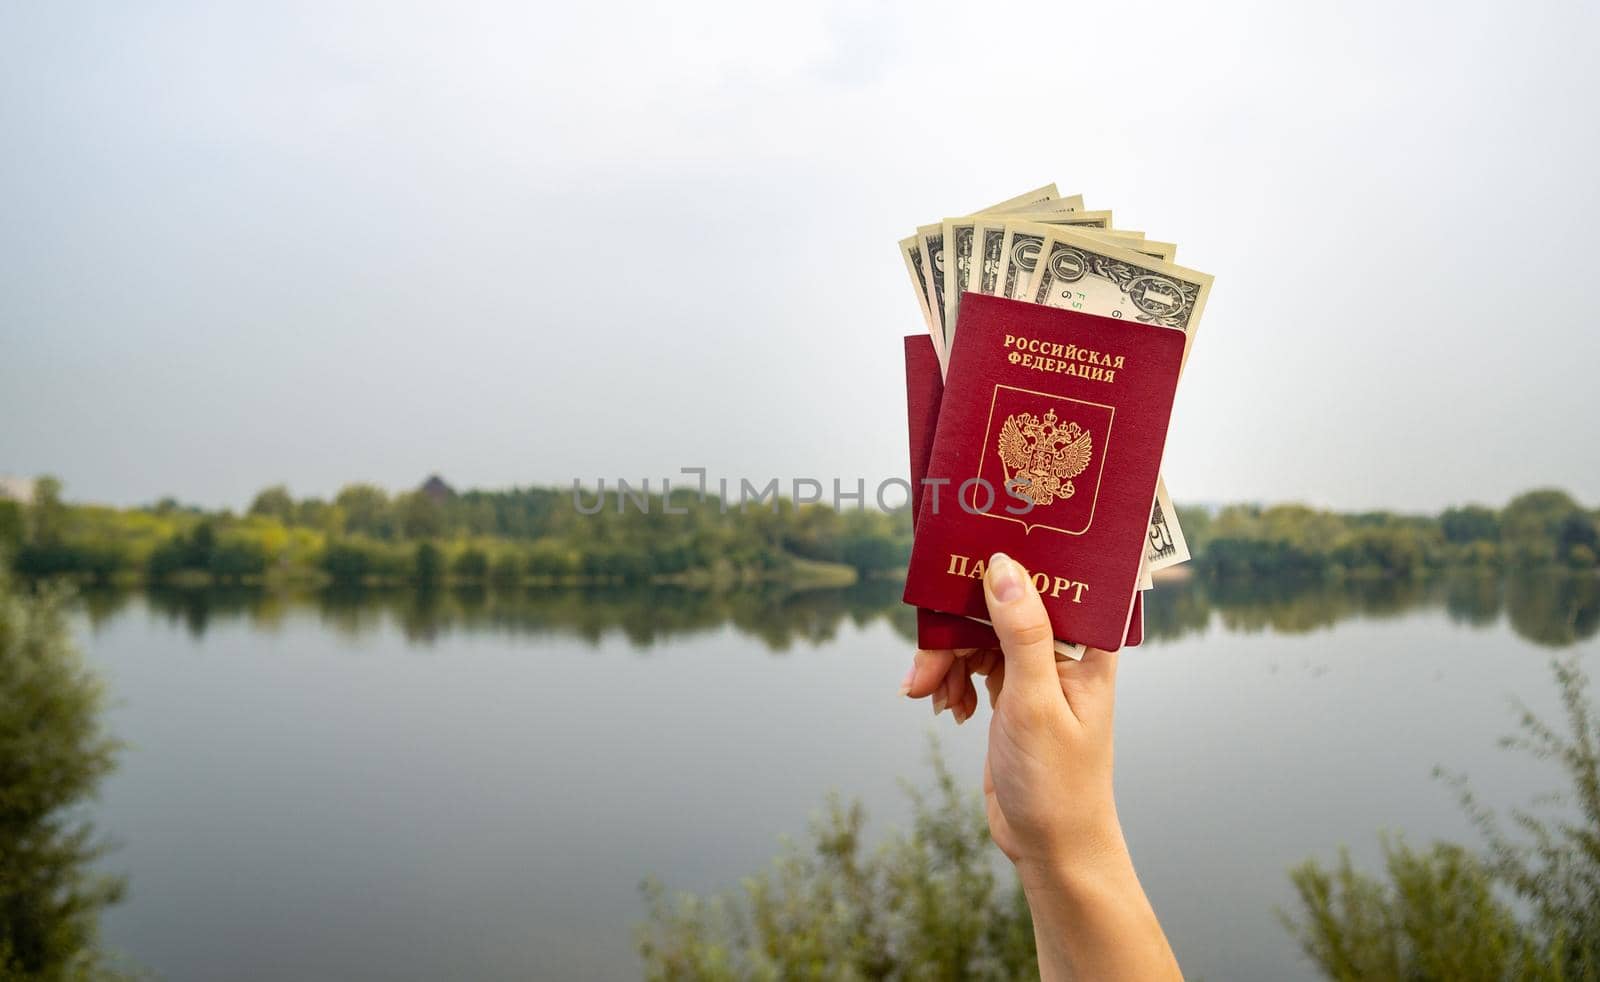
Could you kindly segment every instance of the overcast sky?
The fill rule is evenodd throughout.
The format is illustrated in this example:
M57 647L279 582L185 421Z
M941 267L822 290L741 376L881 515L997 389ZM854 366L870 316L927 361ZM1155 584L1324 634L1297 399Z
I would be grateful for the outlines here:
M72 498L133 504L163 496L238 508L267 483L322 496L355 479L408 488L434 470L463 487L664 475L697 464L720 476L896 477L906 468L901 336L923 328L895 242L913 228L1053 180L1126 226L1180 244L1179 261L1217 277L1175 411L1164 472L1178 500L1299 500L1338 507L1427 509L1553 483L1600 502L1595 393L1600 74L1592 48L1600 27L1596 3L749 4L315 4L48 3L0 5L0 474L59 474Z

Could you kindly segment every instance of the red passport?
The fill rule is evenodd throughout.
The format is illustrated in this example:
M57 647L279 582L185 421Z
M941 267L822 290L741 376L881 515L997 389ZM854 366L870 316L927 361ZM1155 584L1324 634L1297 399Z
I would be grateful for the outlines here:
M927 475L944 387L937 355L928 334L904 337L912 515L917 515L921 504L923 480ZM964 616L917 608L917 645L924 650L998 647L998 640L989 626ZM1141 644L1143 631L1142 594L1136 595L1124 647Z
M1027 567L1040 589L1056 637L1109 650L1120 648L1129 629L1152 502L1184 345L1181 331L969 293L963 299L961 344L952 351L928 466L929 484L922 492L904 600L917 606L965 616L986 616L981 583L985 561L991 553L1002 550Z

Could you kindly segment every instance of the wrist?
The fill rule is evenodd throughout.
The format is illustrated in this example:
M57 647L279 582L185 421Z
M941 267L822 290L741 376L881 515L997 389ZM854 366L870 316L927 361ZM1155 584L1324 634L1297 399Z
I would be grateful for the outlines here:
M1125 845L1095 853L1076 852L1071 860L1016 864L1033 922L1041 976L1044 980L1085 979L1179 979L1183 978L1132 865Z
M1117 888L1129 882L1137 883L1131 858L1119 826L1114 825L1100 833L1080 836L1070 849L1035 858L1019 858L1015 864L1021 886L1030 899L1062 899L1070 901L1105 892L1106 888Z

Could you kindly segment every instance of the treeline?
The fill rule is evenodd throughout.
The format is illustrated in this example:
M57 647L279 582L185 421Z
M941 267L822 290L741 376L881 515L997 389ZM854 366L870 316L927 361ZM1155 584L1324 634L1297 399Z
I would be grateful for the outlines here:
M330 500L293 497L282 485L261 491L244 514L182 507L172 499L130 510L65 503L60 483L45 477L28 503L0 499L0 550L20 574L111 581L242 583L276 580L369 584L493 583L498 584L673 583L699 587L782 580L836 583L897 572L910 556L911 520L905 511L847 510L775 500L738 508L685 489L663 496L534 488L456 493L437 480L396 496L370 484L350 484ZM1178 509L1199 572L1214 578L1412 576L1443 569L1595 571L1600 565L1600 521L1562 490L1537 490L1520 495L1500 510L1471 504L1429 516L1385 512L1339 513L1292 505Z
M94 581L199 582L236 583L275 580L330 581L339 584L465 583L540 584L673 582L701 586L772 580L811 580L836 584L901 568L910 550L910 517L867 510L838 511L821 505L796 506L786 499L740 510L688 491L651 495L586 492L576 500L571 490L531 488L491 492L415 491L394 495L370 484L349 485L331 500L294 498L281 485L261 491L244 514L186 508L171 500L132 509L67 504L59 481L38 480L31 503L0 500L0 549L19 573L30 576L66 575Z
M1594 572L1600 560L1600 517L1560 490L1544 489L1521 494L1499 510L1477 505L1452 507L1437 515L1404 515L1387 512L1337 513L1296 505L1230 506L1217 511L1179 507L1179 517L1199 569L1218 578L1273 576L1312 577L1331 575L1414 576L1431 570L1468 568L1515 570L1561 568Z

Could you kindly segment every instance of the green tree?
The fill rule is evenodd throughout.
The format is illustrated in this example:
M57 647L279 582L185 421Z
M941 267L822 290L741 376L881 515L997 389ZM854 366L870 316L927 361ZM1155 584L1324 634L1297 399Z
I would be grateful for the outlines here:
M348 532L368 535L377 538L392 538L397 530L389 498L384 490L374 485L366 484L350 484L341 489L335 499L335 505L342 511L344 518L343 528Z
M1390 574L1407 575L1420 571L1426 559L1423 537L1408 529L1391 527L1368 527L1355 529L1343 538L1330 552L1334 559L1350 569L1368 569Z
M417 539L438 537L445 531L445 515L442 507L426 494L415 491L396 497L394 504L402 533L406 538Z
M1563 524L1575 514L1583 515L1582 509L1566 492L1554 489L1542 489L1524 493L1513 499L1501 513L1501 539L1510 552L1513 560L1525 565L1555 562L1560 556L1560 534Z
M320 557L318 564L334 583L343 586L361 585L372 571L369 551L353 541L330 542Z
M1440 524L1446 540L1454 544L1465 544L1477 542L1493 542L1499 538L1500 526L1499 518L1494 510L1477 505L1448 508L1440 517Z
M14 557L23 543L26 525L21 504L10 499L0 499L0 567L4 566L6 560Z
M291 524L318 531L328 536L339 536L345 533L345 514L342 509L320 498L307 498L301 500L297 505L294 517Z
M1558 552L1562 560L1575 567L1586 568L1594 565L1596 556L1600 551L1600 532L1593 517L1579 510L1574 510L1563 517L1556 531Z
M432 586L437 584L443 579L444 563L440 550L433 543L424 541L417 544L414 554L414 579L419 586Z
M62 483L54 477L46 475L38 478L35 482L29 516L28 541L32 546L49 547L59 544L64 534L66 509L62 501Z
M94 864L106 851L79 810L115 766L118 744L102 729L103 687L76 650L61 613L61 592L50 590L32 598L16 592L0 571L0 978L51 980L101 978L111 974L96 948L99 912L124 894L124 881L96 872Z
M1204 549L1210 538L1213 518L1211 511L1205 507L1176 506L1179 523L1185 534L1186 540L1192 552L1197 554Z
M292 523L295 518L297 509L294 500L285 485L280 484L264 489L256 495L249 508L249 514L274 518L286 525Z
M514 553L507 552L501 554L493 561L490 571L490 579L499 586L513 586L520 582L522 578L524 565L521 559Z
M238 582L247 578L259 576L265 572L268 562L267 554L258 543L235 539L221 542L210 552L205 569L217 582Z
M461 579L476 582L481 581L486 577L489 567L489 561L486 553L482 550L475 547L467 547L455 559L452 565L451 571L453 575Z

